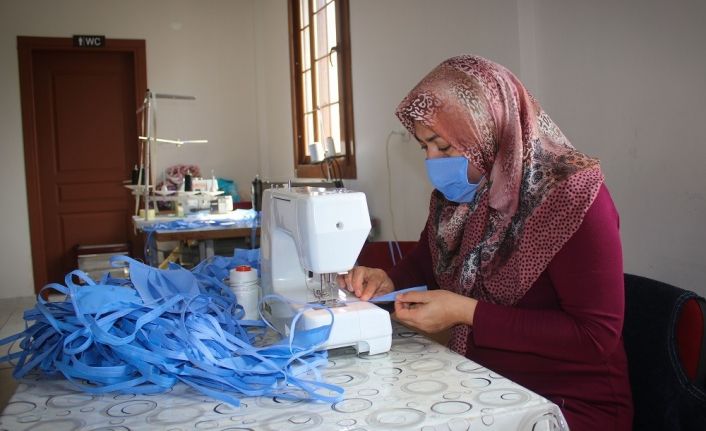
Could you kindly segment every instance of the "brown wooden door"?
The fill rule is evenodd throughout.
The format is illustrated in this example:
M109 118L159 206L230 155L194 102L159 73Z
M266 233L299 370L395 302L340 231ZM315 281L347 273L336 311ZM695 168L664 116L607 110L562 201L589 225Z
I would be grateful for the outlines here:
M144 41L106 41L106 49L79 49L71 47L71 39L20 38L18 42L20 61L24 131L35 290L50 282L62 282L65 274L76 267L75 250L77 245L133 243L130 220L132 199L123 185L138 157L136 112L145 90Z

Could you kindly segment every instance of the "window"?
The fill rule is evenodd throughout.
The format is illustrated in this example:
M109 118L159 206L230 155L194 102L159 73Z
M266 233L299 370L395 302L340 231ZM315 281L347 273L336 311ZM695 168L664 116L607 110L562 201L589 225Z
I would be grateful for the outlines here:
M290 38L290 66L291 70L295 168L297 177L309 178L326 177L328 171L332 177L352 179L356 178L350 62L349 11L348 0L289 0ZM311 160L311 144L318 145L320 155L325 150L332 139L335 154L326 153L328 163L324 164Z

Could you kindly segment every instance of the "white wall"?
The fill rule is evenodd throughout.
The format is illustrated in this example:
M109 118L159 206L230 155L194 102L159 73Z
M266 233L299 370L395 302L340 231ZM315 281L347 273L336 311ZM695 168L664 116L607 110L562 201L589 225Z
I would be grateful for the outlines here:
M158 133L166 137L210 139L210 144L191 148L159 147L156 156L157 171L166 165L186 162L197 163L207 175L214 168L216 175L233 178L239 183L241 194L249 198L249 183L257 171L258 163L256 117L254 3L250 0L211 0L204 2L181 0L130 0L112 1L64 0L60 2L49 0L0 1L0 134L3 219L0 229L3 251L0 261L0 298L32 294L32 276L27 211L16 42L16 35L55 37L70 37L74 34L102 34L110 38L146 39L148 86L156 92L196 95L197 102L181 102L189 106L167 101L158 102Z
M255 4L256 12L256 59L257 81L257 121L260 157L258 173L265 179L284 180L295 177L294 162L291 100L288 16L286 0L257 0Z
M621 227L626 271L666 281L698 292L706 297L706 224L706 136L702 130L706 118L706 25L706 3L700 0L651 1L639 0L622 1L534 0L535 63L539 87L538 96L545 108L578 148L601 159L609 187L621 215Z
M517 21L517 7L515 1L505 0L431 2L423 0L352 1L350 8L353 97L358 173L358 181L350 181L350 186L366 192L371 213L382 220L382 239L416 240L423 228L426 218L431 187L428 182L423 162L424 156L416 140L394 135L389 138L389 156L391 184L391 194L387 190L386 144L389 132L403 130L394 113L395 108L406 95L431 69L450 56L466 53L472 53L489 57L515 68L519 65L519 51ZM389 214L389 200L391 198L396 232L392 232L392 218Z

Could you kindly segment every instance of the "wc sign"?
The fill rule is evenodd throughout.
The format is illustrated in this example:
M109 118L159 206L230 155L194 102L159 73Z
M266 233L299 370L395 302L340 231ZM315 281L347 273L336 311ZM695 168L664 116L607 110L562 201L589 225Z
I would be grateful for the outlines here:
M73 46L80 48L100 48L105 46L105 36L99 35L73 35Z

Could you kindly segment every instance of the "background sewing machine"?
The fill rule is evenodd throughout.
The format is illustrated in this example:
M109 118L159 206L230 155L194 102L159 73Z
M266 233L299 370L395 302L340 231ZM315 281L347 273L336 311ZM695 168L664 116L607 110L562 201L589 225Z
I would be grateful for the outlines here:
M382 353L391 349L391 325L389 313L374 304L359 300L344 289L339 289L335 277L352 269L371 227L366 199L364 193L341 189L331 189L307 187L270 188L264 191L262 204L261 265L263 294L279 294L300 304L268 302L264 308L265 313L279 331L289 334L292 317L307 303L326 304L333 313L334 320L328 342L323 346L327 349L353 345L359 352ZM304 312L300 322L302 329L310 329L331 323L331 315L325 309L311 309Z

